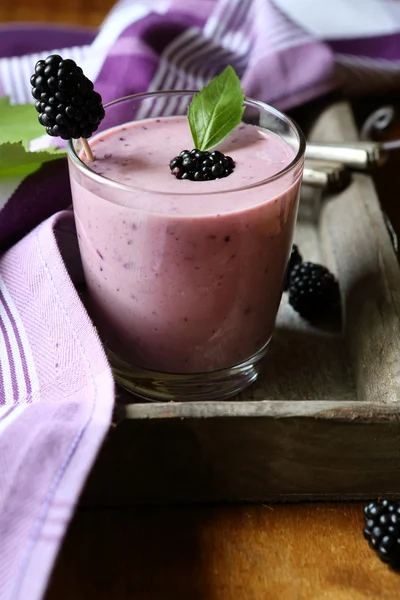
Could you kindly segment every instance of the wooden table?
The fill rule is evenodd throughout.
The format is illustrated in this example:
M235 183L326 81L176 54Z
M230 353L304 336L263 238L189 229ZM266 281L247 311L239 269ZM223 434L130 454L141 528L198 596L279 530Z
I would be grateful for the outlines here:
M51 580L46 600L303 600L393 600L399 597L400 579L376 558L362 537L362 504L333 504L209 507L110 509L78 509L68 532ZM52 22L98 26L113 0L71 0L54 5L54 0L14 0L0 5L0 21L25 21Z

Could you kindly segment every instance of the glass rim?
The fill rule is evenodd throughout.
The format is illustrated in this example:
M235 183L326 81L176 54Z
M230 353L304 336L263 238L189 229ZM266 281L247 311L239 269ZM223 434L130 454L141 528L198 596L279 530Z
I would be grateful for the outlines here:
M284 168L277 173L260 181L240 187L224 190L212 191L174 192L175 196L214 195L243 191L251 188L260 187L277 180L294 169L305 156L306 143L306 139L301 129L298 125L292 118L264 102L245 97L244 101L246 105L254 106L271 113L288 124L295 132L298 138L299 148L293 160ZM125 192L139 191L149 193L161 195L171 195L171 192L148 189L133 185L124 184L99 174L88 166L88 164L81 160L74 146L75 139L68 139L67 150L68 157L80 171L98 183L119 189ZM200 90L160 90L162 91L146 92L126 96L113 100L103 105L105 109L128 100L141 100L155 96L167 96L175 94L186 95L195 95Z

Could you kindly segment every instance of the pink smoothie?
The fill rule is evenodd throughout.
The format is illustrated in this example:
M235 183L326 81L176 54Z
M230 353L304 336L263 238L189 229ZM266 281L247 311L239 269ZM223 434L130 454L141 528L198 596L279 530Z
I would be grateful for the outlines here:
M169 161L182 150L193 148L187 119L183 117L168 117L130 123L107 131L90 140L96 160L89 167L102 177L86 177L75 166L70 169L74 208L82 260L97 325L106 344L133 365L164 372L181 373L207 372L236 365L249 358L266 345L272 335L295 224L300 180L291 171L265 183L263 181L279 173L293 161L293 149L278 136L251 125L241 125L217 148L234 159L236 167L232 175L216 181L198 182L177 180L169 171Z

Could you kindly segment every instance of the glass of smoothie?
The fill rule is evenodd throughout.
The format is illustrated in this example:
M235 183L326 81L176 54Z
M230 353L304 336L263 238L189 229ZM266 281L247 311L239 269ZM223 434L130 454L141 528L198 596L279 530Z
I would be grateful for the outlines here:
M103 341L117 382L140 397L155 401L184 401L226 398L235 395L256 380L272 337L293 239L304 160L305 140L297 125L288 117L262 102L246 99L242 121L225 140L214 149L232 157L236 166L231 176L208 181L180 180L171 174L169 162L182 151L194 148L186 113L195 91L168 91L129 96L106 105L101 129L90 141L95 160L88 164L79 140L70 140L68 151L71 186L78 239L87 286L88 309Z

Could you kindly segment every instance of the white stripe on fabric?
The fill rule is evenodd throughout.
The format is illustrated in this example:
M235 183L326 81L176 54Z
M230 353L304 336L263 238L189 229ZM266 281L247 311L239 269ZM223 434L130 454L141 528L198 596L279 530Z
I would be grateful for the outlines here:
M16 57L11 57L9 61L10 70L13 77L14 89L14 93L15 103L20 104L24 103L24 98L25 98L23 81L22 74L20 70L20 60Z
M170 5L170 0L159 0L155 1L147 0L147 2L131 2L118 3L110 12L103 22L101 30L93 42L92 47L97 48L110 47L127 27L135 22L142 19L152 12L162 14L167 11Z
M6 332L11 350L11 356L9 356L10 365L13 364L17 383L17 397L13 396L13 402L16 403L26 400L27 389L26 387L25 376L23 368L23 362L24 358L21 354L11 321L3 305L0 307L0 317ZM4 287L3 282L0 283L0 288L4 296ZM12 309L8 306L10 313Z
M185 46L173 56L173 63L170 62L166 71L166 76L163 83L162 88L167 90L170 89L174 89L178 90L184 88L184 81L187 75L181 71L184 67L185 60L181 61L183 59L190 60L190 56L195 54L197 49L200 47L204 47L205 40L201 36L201 32L198 30L198 37L194 40L189 49ZM166 108L171 104L175 104L175 98L170 99L159 98L154 104L151 110L151 116L157 116L161 114L173 114ZM170 103L172 99L174 103Z
M208 63L204 56L210 53L214 64L223 58L226 50L217 43L221 35L228 29L228 25L235 23L237 7L242 7L241 0L237 0L234 2L230 2L223 14L224 18L219 20L219 33L216 31L213 39L209 39L209 44L204 45L204 33L199 31L198 32L199 39L193 42L190 47L181 47L179 52L175 54L167 53L170 58L169 64L165 63L164 68L166 74L163 80L162 87L167 89L171 87L175 89L189 89L190 80L187 67L189 62L196 64L202 57L202 62ZM177 102L177 98L170 98L168 99L161 99L155 103L150 112L150 116L156 116L160 114L172 115L176 110ZM182 99L180 103L181 108L185 106L186 100Z
M37 61L31 59L33 57L25 56L20 59L20 64L21 76L24 83L24 98L23 102L28 103L32 101L31 90L30 78L33 73L34 67Z
M0 76L3 84L3 88L5 93L5 95L9 97L11 102L13 102L14 93L12 89L12 81L11 76L9 73L9 61L5 59L0 59Z
M6 345L5 328L1 326L0 329L0 367L2 375L4 398L2 403L9 405L14 403L14 399L11 374L11 367L12 357L8 355L8 350ZM1 303L0 308L0 323L4 323L4 316L7 318L3 305Z
M212 59L213 68L211 68L212 73L215 74L215 68L222 64L231 63L234 67L236 62L232 52L217 45L212 40L205 40L202 36L191 47L189 53L186 48L174 56L174 64L170 64L170 71L165 80L163 89L184 89L197 88L193 83L195 79L189 71L198 64L210 64L209 59ZM183 106L187 103L184 98L180 100L176 98L169 98L167 99L160 99L156 102L151 111L151 116L156 116L160 114L169 115L173 115L178 103Z
M208 66L199 66L199 67L194 75L195 81L195 85L199 90L209 81L210 81L216 72L228 64L231 64L235 69L240 77L247 64L248 58L246 55L238 58L234 56L230 50L224 50L220 55L217 61L213 62L212 67Z
M236 8L237 0L219 0L217 3L215 8L210 15L205 25L203 32L205 37L217 39L221 36L219 29L224 27L225 18L230 8Z
M239 21L242 7L246 8L246 0L239 3L239 9L236 13L237 3L232 2L228 5L231 10L224 12L225 18L220 20L220 32L216 31L214 37L200 50L194 54L189 55L180 65L180 74L177 81L177 87L189 89L199 89L203 86L205 82L209 81L220 64L229 63L236 67L236 59L235 54L230 51L223 42L224 29L228 29L228 24L233 28ZM199 78L196 72L198 68L207 70L209 76ZM184 111L186 100L182 99L179 104L178 114ZM172 106L168 106L168 114L172 114L176 107L176 102L171 102ZM207 59L212 57L212 62ZM214 65L210 68L210 62Z
M182 52L190 51L191 46L198 40L199 31L196 27L188 29L170 43L161 55L158 68L152 81L148 89L149 92L157 91L163 88L164 79L171 67L170 62L170 58L174 56L174 52L177 52L180 48ZM137 119L145 118L154 112L153 108L153 104L148 102L149 103L142 103L137 113Z
M200 89L213 77L218 70L227 64L231 64L239 74L243 71L247 63L247 56L237 57L233 54L231 50L209 46L205 50L203 55L196 56L196 64L189 66L182 64L181 69L188 68L183 78L179 80L178 84L181 89ZM184 97L180 101L172 98L169 103L165 114L172 115L176 110L175 114L183 114L187 101ZM200 58L207 65L203 67L199 63ZM209 57L213 59L211 68L207 57Z
M203 32L196 28L190 28L184 32L169 44L162 54L160 60L158 68L148 89L150 91L157 91L161 89L166 89L165 80L171 70L171 76L175 76L177 64L177 57L189 55L193 57L194 55L192 51L193 47L200 46L199 41L200 36L202 41L209 22L213 20L213 15L218 15L221 10L221 6L225 6L225 0L220 0L211 14ZM168 100L161 99L155 103L150 103L142 104L137 114L137 118L144 118L153 115L161 114L160 109L165 106ZM229 6L235 10L236 2L234 4L231 0L227 0L231 3ZM230 14L230 11L224 11L225 16ZM173 82L171 80L171 88ZM175 102L173 98L171 101Z
M94 81L96 80L107 58L110 47L113 45L125 29L134 23L144 18L153 12L163 14L167 11L171 4L170 0L148 0L144 3L133 2L130 0L118 3L110 12L103 23L99 33L93 42L92 46L92 50L82 65L88 78Z
M232 33L228 31L226 35L221 39L220 44L231 54L226 56L225 62L229 62L241 75L240 69L243 59L247 59L246 55L250 47L250 39L243 36L242 42L235 47L230 41ZM210 80L215 72L215 67L220 66L212 61L211 67L207 61L203 61L205 66L199 65L194 74L196 82L195 86L199 89L208 81ZM250 8L243 23L242 28L247 27L247 23L251 20L252 16L251 7L251 1L250 3ZM241 18L241 13L239 10L233 24L235 24L238 17ZM249 5L243 2L242 6L246 9ZM234 33L241 33L240 30Z
M312 41L310 37L305 35L301 32L297 32L294 36L292 31L285 36L283 36L279 41L275 42L275 45L270 47L267 52L268 55L272 53L279 52L294 47L308 44Z
M0 436L25 410L27 406L26 404L19 404L21 405L16 405L14 409L5 418L1 419L1 412L9 410L9 406L5 407L1 407L0 418Z
M235 10L238 7L237 13L233 13L233 21L230 23L230 15L227 15L227 19L224 23L225 27L220 36L215 38L214 43L218 42L221 47L221 49L226 50L232 53L232 57L241 55L246 52L248 39L246 39L246 43L242 46L243 41L239 44L235 46L232 42L237 35L241 36L243 35L241 31L249 18L251 11L247 10L249 4L248 0L244 0L243 2L239 2L239 5L236 4ZM242 26L235 31L237 24L242 18L242 12L247 12L245 19L242 22ZM206 64L202 69L207 71L211 75L213 71L213 67L209 68L210 64ZM199 83L205 79L201 77Z
M38 399L39 389L39 381L36 369L33 355L30 343L27 336L26 331L19 313L15 304L3 279L0 276L0 286L4 297L10 311L19 335L24 354L27 373L30 381L32 401Z
M236 59L229 50L222 50L220 49L218 53L219 57L219 61L213 62L213 67L204 67L204 69L208 69L209 75L205 75L199 76L188 70L183 81L178 83L181 89L201 89L215 74L219 67L230 63L238 73L242 70L242 62L244 66L247 61L247 57L244 57L240 60ZM181 100L177 99L171 99L164 114L170 115L175 114L183 114L187 103L187 99L183 98ZM215 49L211 48L211 55L213 59L216 55ZM207 49L207 54L210 54L210 48ZM209 63L206 59L204 62ZM203 58L207 59L207 55ZM197 67L193 64L193 68Z
M227 64L231 64L239 75L243 72L247 63L248 57L244 55L240 58L235 57L230 50L220 50L218 56L218 60L214 62L215 52L212 54L213 62L211 68L205 59L207 66L201 66L194 72L188 72L187 76L186 89L201 89L206 83L210 81L217 71L222 68ZM186 101L184 98L180 100L179 106L176 110L176 114L182 114L185 110L185 105ZM173 114L172 109L168 106L168 114Z
M247 35L246 30L248 22L252 20L252 15L251 10L246 9L244 12L242 24L240 28L236 30L233 30L223 37L222 41L222 45L227 48L233 51L236 55L240 55L246 53L249 49L251 45L251 41L250 36Z
M254 53L259 57L272 55L271 54L314 41L308 32L300 28L292 22L272 4L261 4L254 0L254 8L259 11L259 18L256 23L258 28L256 42L257 52Z
M186 88L199 89L205 85L215 74L215 72L227 64L231 64L240 76L245 69L248 59L247 53L250 48L251 44L250 38L245 36L242 30L245 30L252 19L252 0L245 0L239 4L239 9L233 16L232 23L230 14L227 15L227 20L223 23L226 29L226 33L222 30L220 39L216 38L212 41L212 45L219 42L219 46L215 48L211 45L210 61L208 61L206 56L195 56L190 65L186 66L187 76ZM183 98L176 113L180 114L184 112L185 102ZM242 22L241 28L234 30L242 17L242 13L246 13L246 16ZM242 40L235 46L234 44L235 36L241 36ZM231 5L235 9L236 5ZM170 110L168 114L173 114Z
M4 87L5 95L9 96L11 104L28 103L35 102L31 95L30 78L34 70L35 63L39 60L45 59L50 54L58 54L70 57L80 64L84 62L87 54L90 50L90 46L86 46L57 49L18 57L6 58L0 59L0 76Z
M295 37L301 37L305 40L308 41L312 40L311 36L307 33L289 23L285 21L281 23L279 27L274 28L265 38L264 46L268 47L272 47L279 46L284 41L290 40L290 38Z
M227 57L225 61L222 56L221 58L222 62L215 63L212 71L208 77L206 76L200 78L190 74L188 74L187 83L184 89L200 89L209 82L218 70L222 70L227 64L231 64L238 73L243 70L243 68L240 61L229 59L229 51L226 51ZM187 99L182 98L171 104L169 104L163 114L169 115L180 114L178 115L186 114L187 104ZM243 58L243 65L247 64L247 58Z
M160 90L163 83L165 75L170 65L170 60L174 55L174 53L180 50L183 51L189 50L192 44L196 42L200 33L198 28L189 28L171 42L164 50L160 58L159 66L151 83L150 84L148 89L150 92Z

